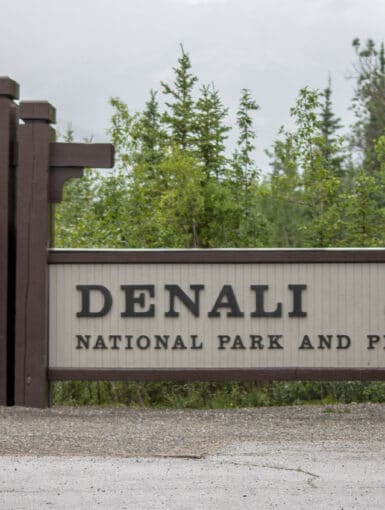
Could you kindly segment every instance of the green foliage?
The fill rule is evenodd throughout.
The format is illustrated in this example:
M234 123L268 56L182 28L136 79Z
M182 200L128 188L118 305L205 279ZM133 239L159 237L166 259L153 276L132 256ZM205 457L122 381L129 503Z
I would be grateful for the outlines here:
M349 138L355 142L350 147L340 134L341 122L333 112L331 80L322 92L303 87L291 111L292 129L281 128L269 152L270 172L259 170L253 158L257 140L253 119L259 108L249 89L242 89L236 120L238 135L234 149L227 146L231 129L226 123L228 111L214 85L202 85L196 99L194 89L199 79L192 73L190 58L183 48L175 70L173 84L161 83L162 101L158 101L158 93L152 90L142 112L130 112L128 106L118 98L111 98L112 115L109 133L116 152L116 166L112 172L103 173L87 168L84 178L67 182L63 201L56 207L55 244L59 247L153 248L288 247L384 246L385 242L385 59L383 45L377 46L370 39L363 48L356 39L356 90L352 105L358 119ZM314 402L329 404L337 402L385 401L385 386L381 383L348 382L344 383L293 382L255 383L195 383L75 382L53 385L53 402L57 404L82 404L218 408L237 406L281 405ZM66 141L73 141L73 132L70 127L65 135ZM359 148L362 158L357 161L356 152Z
M226 126L223 122L227 115L228 109L223 106L218 92L213 85L202 87L200 96L196 104L195 128L196 134L195 142L198 159L203 165L207 180L211 177L215 177L222 180L227 160L225 156L225 142L227 138L230 127Z
M52 399L53 405L99 405L141 407L196 408L219 409L237 407L252 407L315 404L360 403L368 401L380 403L385 403L385 384L381 382L361 382L357 381L343 382L326 382L306 381L262 383L255 382L241 383L234 382L218 383L199 382L191 383L155 382L140 383L136 382L89 382L74 381L53 384Z
M355 114L357 121L353 127L352 140L353 147L357 150L362 160L364 168L367 173L374 174L378 171L379 167L378 161L375 149L375 142L384 133L385 125L385 56L384 43L377 45L372 39L368 39L364 45L361 42L357 37L352 44L356 54L357 60L354 66L354 72L353 77L356 81L355 94L352 104L352 108Z
M200 246L199 229L200 218L203 213L204 201L202 194L202 183L204 179L204 173L193 157L185 153L176 150L159 165L160 174L168 184L158 200L153 213L153 218L158 232L158 247L170 247L177 248L186 247L195 248ZM156 241L153 246L157 245Z
M323 160L329 169L333 171L338 177L342 177L344 173L343 163L344 159L344 155L342 151L342 147L343 139L338 135L338 131L342 128L341 119L336 116L333 111L331 98L332 96L331 80L329 76L328 86L323 90L322 95L323 101L321 105L319 126L321 135L323 142L320 148Z
M254 160L252 158L252 154L255 149L254 143L256 136L253 126L253 120L251 113L258 110L259 106L252 97L249 89L242 89L239 107L237 113L237 122L239 133L233 164L234 170L234 181L243 183L245 189L255 177L257 175L257 171Z
M163 114L162 120L169 130L169 135L174 145L183 150L190 149L193 144L194 134L196 126L195 122L193 92L194 85L198 78L190 72L191 64L189 56L184 50L183 46L181 45L182 54L178 61L179 66L174 68L175 82L171 85L161 81L164 95L170 100L165 102L168 109Z

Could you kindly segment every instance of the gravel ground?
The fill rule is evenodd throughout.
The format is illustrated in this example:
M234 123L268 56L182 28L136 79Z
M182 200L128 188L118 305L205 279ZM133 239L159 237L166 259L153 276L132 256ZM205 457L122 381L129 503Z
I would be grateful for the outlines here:
M120 408L60 407L42 410L13 407L0 407L0 455L135 457L183 457L200 458L234 443L256 441L260 444L321 443L335 444L351 442L355 447L369 445L371 450L382 449L385 430L385 404L352 404L333 406L300 406L265 408L213 410L165 410Z

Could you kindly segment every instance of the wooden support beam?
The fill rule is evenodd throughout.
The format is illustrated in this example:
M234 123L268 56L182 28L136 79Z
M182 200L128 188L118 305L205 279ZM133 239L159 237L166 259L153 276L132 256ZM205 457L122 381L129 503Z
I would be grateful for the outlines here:
M61 202L63 197L63 187L66 181L72 178L81 178L83 175L83 168L79 167L50 167L49 186L49 203L52 204Z
M17 252L16 271L16 315L15 338L16 349L15 356L15 405L35 407L47 407L49 403L49 385L47 377L48 359L48 276L47 253L49 242L49 212L48 201L50 158L50 144L54 139L55 132L50 125L54 116L54 108L46 102L21 102L19 110L21 119L26 123L18 127L17 228L16 248Z
M74 178L79 178L83 176L83 170L85 167L102 168L111 168L114 163L114 147L110 144L59 143L54 142L50 144L50 166L49 189L49 204L61 202L64 183L69 179Z
M15 256L14 249L14 173L12 165L14 143L16 134L17 108L13 101L18 98L19 87L16 82L7 77L0 77L0 405L12 405L14 400L13 389L14 369L13 371L14 357L13 332L14 324L14 289L13 285Z
M110 144L96 144L74 143L52 143L50 150L50 167L75 167L110 168L114 165L114 147Z

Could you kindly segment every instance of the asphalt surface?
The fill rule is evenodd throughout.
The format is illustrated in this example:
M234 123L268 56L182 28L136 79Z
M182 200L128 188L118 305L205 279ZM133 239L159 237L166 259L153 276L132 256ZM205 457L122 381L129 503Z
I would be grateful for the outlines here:
M384 406L380 405L338 407L290 408L215 411L93 410L5 410L0 411L0 425L2 429L0 465L0 509L129 509L230 509L383 509L385 505L385 446L381 433L385 433ZM68 443L66 427L62 443L57 446L53 457L42 447L39 453L35 436L29 430L43 419L45 426L39 442L45 439L53 446L50 428L59 442L58 415L74 424L74 437L82 430L80 416L88 416L88 427L92 428L93 418L100 426L97 456L93 455L91 436L78 442L79 451L74 455L72 442ZM131 444L130 452L123 455L100 455L104 443L105 451L110 452L106 438L115 436L111 423L111 414L117 426L119 441ZM155 436L148 433L150 429L157 432L169 430L169 439L153 446L149 444ZM174 441L183 442L184 436L189 446L187 450ZM29 456L24 453L28 444L33 445ZM7 435L11 445L5 453ZM105 420L106 427L102 435L101 423ZM138 430L133 425L132 416L137 420ZM122 423L128 423L124 436ZM197 444L192 441L196 432ZM143 437L137 432L143 428Z

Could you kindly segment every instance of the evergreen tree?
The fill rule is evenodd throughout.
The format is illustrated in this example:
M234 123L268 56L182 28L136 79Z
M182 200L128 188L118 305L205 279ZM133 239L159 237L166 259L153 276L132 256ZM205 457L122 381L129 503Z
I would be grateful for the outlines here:
M253 157L256 136L254 125L253 113L259 110L259 106L252 97L249 89L242 89L237 115L238 137L236 149L233 157L232 168L228 185L231 190L233 204L231 238L234 246L253 247L266 245L268 241L268 225L264 214L261 210L259 196L258 171Z
M223 177L223 171L227 160L224 154L225 150L225 142L228 137L229 127L223 124L229 109L224 107L218 93L213 84L210 86L204 85L201 90L201 95L196 104L196 138L195 142L197 149L197 155L199 159L203 164L207 178L214 176L218 179Z
M298 170L299 165L296 141L292 133L288 132L281 128L278 139L274 141L272 151L267 151L272 169L271 175L266 178L262 187L263 209L270 227L269 245L273 247L300 247L303 242L303 236L300 230L304 220L304 211L302 201L301 177Z
M332 95L331 80L329 76L328 86L323 91L321 96L323 101L321 102L320 119L319 128L323 139L322 148L321 147L323 160L335 174L341 177L343 173L343 168L342 168L344 157L342 153L338 151L338 147L340 144L341 137L338 136L338 131L342 128L341 119L337 117L333 111L331 97Z
M302 171L302 183L303 187L302 198L304 206L305 220L301 227L304 234L304 242L306 246L328 247L338 244L343 229L341 208L343 204L341 197L343 190L341 180L330 167L324 157L325 140L321 133L321 122L319 117L320 93L307 87L300 90L299 96L295 106L291 110L291 114L295 121L297 129L294 135L298 160Z
M255 144L256 134L253 125L253 121L252 112L259 110L259 106L252 97L249 89L242 89L239 107L237 113L237 124L239 132L236 150L234 156L234 163L235 177L236 181L242 182L244 187L247 188L248 183L256 176L257 172L252 155L255 149Z
M356 247L379 247L384 245L385 233L385 208L377 206L385 194L385 171L380 169L375 176L369 175L361 168L357 173L351 187L351 191L341 198L346 205L345 210L344 235L342 245Z
M162 120L169 129L169 134L174 145L183 150L187 150L192 148L194 140L194 133L196 125L194 110L193 90L197 77L191 73L191 64L189 55L184 50L183 46L181 45L182 54L178 61L179 66L174 68L175 80L172 85L161 82L164 95L170 98L169 102L165 101L168 109L163 115Z
M357 37L352 43L357 57L357 61L354 67L354 78L356 81L356 85L352 108L356 116L357 120L353 128L353 145L358 151L361 156L365 171L371 174L375 174L379 169L379 163L376 155L375 144L379 137L384 133L385 125L385 53L383 42L378 47L372 39L368 39L364 46Z
M134 160L134 164L141 164L145 166L149 177L155 176L157 166L160 164L164 157L166 146L166 135L161 124L161 115L155 91L151 90L149 99L145 104L145 108L138 118L138 122L134 126L132 133L133 140L135 141L136 151Z

